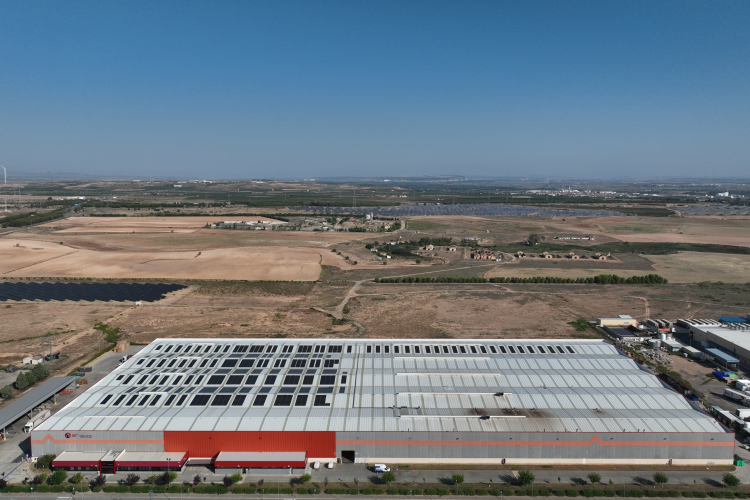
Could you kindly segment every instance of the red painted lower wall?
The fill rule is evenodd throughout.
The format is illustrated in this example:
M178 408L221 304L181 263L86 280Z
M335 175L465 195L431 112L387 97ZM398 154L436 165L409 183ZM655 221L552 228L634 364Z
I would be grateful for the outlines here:
M214 457L221 451L236 451L259 452L275 451L306 452L308 458L336 458L336 433L327 431L321 432L307 432L221 431L164 431L164 452L187 452L189 457Z

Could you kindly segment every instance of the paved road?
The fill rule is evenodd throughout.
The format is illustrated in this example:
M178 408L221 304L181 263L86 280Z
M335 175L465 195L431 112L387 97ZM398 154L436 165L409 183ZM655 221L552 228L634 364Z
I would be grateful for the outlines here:
M311 474L313 482L323 482L326 478L331 482L340 482L353 483L355 478L359 479L361 484L380 484L380 475L370 471L360 464L337 465L334 470L322 469L318 470L304 469L277 469L257 470L244 475L244 482L256 482L260 479L264 479L266 487L274 487L277 483L282 487L287 486L289 482L306 472ZM484 470L436 471L432 470L418 471L393 470L399 483L440 483L451 486L451 476L455 473L463 474L466 483L484 483L489 487L497 485L515 485L514 470ZM536 484L552 488L556 485L584 484L588 482L587 476L592 470L581 471L533 470ZM667 474L670 484L701 484L720 485L724 471L675 471L666 466L660 469ZM610 480L617 485L650 484L655 468L638 472L628 471L600 472L603 483L608 484ZM220 483L224 475L214 473L202 466L191 466L178 476L176 483L191 482L195 475L199 475L206 482ZM115 475L108 475L108 483L114 483L127 477L127 473L119 473ZM750 483L744 469L740 468L736 473L745 485ZM154 473L138 473L142 480ZM89 473L86 479L91 480L95 474Z

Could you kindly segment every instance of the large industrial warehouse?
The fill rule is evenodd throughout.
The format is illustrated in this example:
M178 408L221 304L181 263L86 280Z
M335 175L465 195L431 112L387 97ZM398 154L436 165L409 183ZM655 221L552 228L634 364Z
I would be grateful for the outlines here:
M116 471L178 469L187 464L205 464L222 471L255 467L301 467L313 461L352 461L360 463L510 463L730 465L734 454L734 435L604 340L513 340L159 339L148 346L32 431L32 455L56 454L55 467L111 473Z

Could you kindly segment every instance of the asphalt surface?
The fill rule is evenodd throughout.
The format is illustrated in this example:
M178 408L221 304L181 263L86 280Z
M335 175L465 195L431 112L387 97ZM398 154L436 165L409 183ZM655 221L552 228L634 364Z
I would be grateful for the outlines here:
M10 426L13 430L6 441L0 441L0 475L10 482L19 482L29 475L28 470L29 464L21 459L31 453L29 435L22 432L23 425L29 420L25 417ZM133 346L121 354L109 351L98 358L88 365L92 367L92 372L86 373L84 377L88 380L88 385L84 385L75 390L72 395L57 395L57 405L50 405L50 410L53 415L76 397L113 370L119 365L119 360L123 355L134 354L144 346Z

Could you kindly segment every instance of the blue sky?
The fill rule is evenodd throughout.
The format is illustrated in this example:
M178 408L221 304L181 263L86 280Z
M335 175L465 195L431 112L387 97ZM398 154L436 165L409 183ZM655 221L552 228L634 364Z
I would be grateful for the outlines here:
M59 171L136 176L226 178L460 174L478 176L548 175L566 177L702 176L748 176L750 160L750 1L473 1L213 2L169 1L4 1L0 4L0 162L11 171Z

